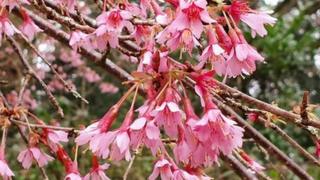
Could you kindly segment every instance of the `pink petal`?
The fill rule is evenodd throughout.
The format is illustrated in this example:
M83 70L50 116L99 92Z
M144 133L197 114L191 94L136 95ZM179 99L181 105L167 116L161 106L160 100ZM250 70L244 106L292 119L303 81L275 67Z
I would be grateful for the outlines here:
M142 129L145 125L147 121L146 118L140 118L136 120L130 125L130 129L134 130L138 130Z
M120 151L120 153L124 153L129 147L130 141L130 139L127 133L128 132L124 132L120 134L119 134L116 139L117 146L119 147Z
M160 131L158 127L154 125L154 123L153 122L149 122L148 124L147 122L146 130L146 134L149 139L159 139L160 133Z

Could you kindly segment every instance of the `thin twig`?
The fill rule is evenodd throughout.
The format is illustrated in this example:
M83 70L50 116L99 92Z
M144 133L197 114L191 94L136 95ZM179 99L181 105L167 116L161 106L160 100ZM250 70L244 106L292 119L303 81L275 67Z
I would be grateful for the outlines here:
M240 154L236 151L234 151L234 153L237 159L248 168L251 168L250 164L241 157ZM261 171L253 171L256 172L261 179L268 180L273 180L263 172Z
M258 117L258 121L264 124L266 124L268 123L269 127L279 134L282 137L290 144L296 149L305 157L315 164L319 166L320 166L320 162L312 155L301 146L284 131L278 126L275 124L271 122L267 123L267 120L260 116ZM265 113L261 111L256 109L252 109L231 99L227 97L223 99L225 99L231 106L234 106L246 112L253 112L263 114Z
M68 91L72 93L75 97L80 99L87 104L88 104L88 101L83 97L71 86L63 79L50 62L44 58L35 46L31 43L28 40L23 34L19 34L22 38L27 44L38 56L39 57L48 65L51 70L58 79L64 86L67 90Z
M101 67L121 80L132 80L133 78L130 74L125 71L110 60L106 58L106 59L102 58L103 56L99 53L93 50L89 50L85 48L80 48L78 52ZM31 11L25 8L23 8L39 27L43 29L45 33L49 34L48 35L53 37L59 41L63 43L69 47L69 40L70 36L65 32L57 28L48 22Z
M49 125L35 124L30 123L29 126L35 128L44 128L56 130L67 131L79 132L80 131L73 128L69 127L65 127L53 126ZM12 119L9 121L11 121L20 125L27 126L29 125L25 122L17 120Z
M255 142L259 144L263 147L271 154L278 158L278 160L282 161L291 171L299 177L306 180L313 180L313 178L303 169L291 159L284 153L273 144L260 133L249 124L239 115L232 109L228 106L224 104L220 101L217 99L213 97L214 102L216 103L219 108L225 111L229 114L232 115L238 124L245 129L246 133L251 137L257 141Z
M258 179L254 174L249 171L248 170L243 164L232 155L228 155L230 156L222 156L222 159L230 164L231 168L243 179L248 180L258 180Z
M60 116L61 118L62 116L63 119L64 115L63 111L56 99L53 95L48 87L43 80L39 77L35 71L24 56L20 47L18 43L11 37L7 37L8 40L17 54L18 54L19 58L25 67L28 71L40 84L45 91L51 103L55 108Z
M131 169L136 156L137 155L133 155L125 172L123 178L123 180L127 180L128 175Z
M17 128L23 140L27 146L28 148L29 146L29 144L28 139L24 133L23 132L20 126L14 122L13 123L11 118L8 119L17 127ZM37 165L39 168L42 174L44 179L47 180L49 180L48 176L44 168L43 167L39 167L41 166L37 163ZM0 95L4 103L7 108L11 108L8 102L1 91L0 89Z
M297 150L305 157L312 162L317 165L320 166L320 164L319 160L318 160L305 149L301 146L285 132L278 126L276 124L272 123L271 122L269 127L271 128L275 131L281 136ZM260 117L257 119L263 123L267 123L265 122L268 121L261 117Z
M228 85L222 83L217 80L213 79L214 82L222 89L229 92L235 99L239 98L245 102L249 104L254 105L258 108L265 111L271 112L271 113L284 118L285 119L287 119L296 124L301 124L302 120L300 116L291 112L285 110L267 103L252 97L240 91L228 86ZM320 128L320 122L312 120L310 120L307 125L310 126L317 127L315 128Z
M23 80L22 86L19 93L17 105L18 106L22 104L22 100L24 95L25 90L31 78L30 74L26 74L25 78Z

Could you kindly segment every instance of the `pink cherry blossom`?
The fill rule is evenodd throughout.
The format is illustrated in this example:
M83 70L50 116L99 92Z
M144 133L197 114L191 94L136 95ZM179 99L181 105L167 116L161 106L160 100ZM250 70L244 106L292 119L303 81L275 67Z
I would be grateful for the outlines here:
M320 158L320 140L319 138L316 142L316 148L315 153L316 157Z
M272 25L276 23L277 19L272 17L268 14L264 12L255 12L251 13L247 13L240 16L240 19L249 26L252 30L252 37L255 37L256 35L257 34L262 37L266 35L267 35L267 31L264 26L266 24Z
M179 129L179 135L178 140L175 147L174 146L173 151L176 161L178 161L186 163L189 161L189 158L192 152L192 149L189 144L188 139L188 138L184 137L188 134L185 131L184 127L181 124L178 129Z
M201 34L203 31L203 24L202 22L210 24L216 22L209 15L206 8L207 4L207 0L198 0L186 2L185 0L179 0L179 5L181 9L178 13L177 16L173 22L171 23L170 28L180 31L186 29L190 29L192 33L196 38L200 38Z
M8 36L12 36L16 33L20 31L16 29L16 28L11 22L8 17L8 13L5 9L4 11L3 9L2 14L0 14L0 43L2 40L3 34L7 35Z
M107 12L104 12L97 17L97 23L100 29L105 29L105 31L112 31L121 32L124 27L125 27L129 30L133 30L133 27L130 21L129 20L133 18L131 13L129 11L116 9L113 9Z
M77 173L70 173L66 175L65 180L82 180L81 176Z
M32 97L31 91L30 89L26 89L23 95L22 100L22 105L30 109L35 109L38 105L37 101ZM6 97L10 104L14 106L17 105L18 101L18 95L16 91L12 91L6 95Z
M205 114L200 121L198 121L194 128L197 135L199 139L203 142L207 142L211 144L211 149L215 150L219 150L221 152L225 155L231 154L234 149L242 146L243 129L237 126L235 122L223 115L219 109L208 109Z
M100 81L101 79L100 75L98 74L92 69L88 67L85 67L83 71L85 72L81 75L90 83L92 83Z
M84 65L84 63L81 59L81 55L75 50L71 50L73 51L62 51L60 55L60 59L65 63L70 63L71 66L74 67L78 68L79 67L83 65ZM64 74L61 75L64 76ZM66 77L66 74L65 75Z
M110 131L96 135L91 140L89 145L91 150L99 157L106 158L110 155L110 159L117 161L118 161L124 158L128 161L131 159L130 148L129 126L133 118L134 113L133 109L130 109L127 114L120 128L116 130L112 131Z
M223 58L222 54L226 51L220 46L218 41L216 35L211 28L208 28L207 33L207 37L208 35L209 42L208 46L204 49L199 59L200 62L198 66L197 67L198 69L202 68L205 63L206 63L208 59L212 62L214 62L218 60Z
M133 26L129 20L133 18L131 12L124 10L115 9L111 10L107 11L109 12L104 12L100 15L97 18L97 24L100 26L104 25L108 32L109 31L116 31L120 32L125 26L128 30L132 31L133 30Z
M168 136L173 137L177 137L178 131L178 126L181 121L182 117L182 112L177 103L179 99L178 95L177 94L173 88L168 88L166 91L165 98L163 102L158 106L150 113L154 118L155 122L160 126L163 126L165 131Z
M1 147L0 152L0 174L4 180L8 180L11 179L12 176L14 176L14 174L10 168L9 167L5 159L4 154L4 149L5 148Z
M90 139L89 147L92 152L97 156L105 159L106 158L110 155L110 149L108 148L114 140L116 138L117 132L111 131L107 131L109 132L100 133L92 137L91 141Z
M236 33L236 31L232 29L229 32L233 45L232 49L227 53L229 53L226 58L226 60L222 59L220 59L214 63L217 74L221 75L225 75L228 77L236 77L243 74L249 75L250 74L254 71L256 70L256 61L262 62L264 59L254 48L247 43L239 29Z
M20 28L22 33L27 36L28 39L31 40L32 40L35 35L36 34L40 32L42 32L42 31L33 21L25 11L21 10L20 12L21 12L23 18L23 22L21 28Z
M94 156L93 155L92 161L93 165L92 163L92 168L88 174L82 179L85 180L99 180L97 179L104 180L110 180L110 178L106 176L106 173L105 175L104 171L109 168L110 165L106 163L101 165L99 165L99 163L96 157Z
M205 70L198 74L193 74L196 82L196 84L194 88L196 93L200 98L200 102L202 107L205 107L205 102L208 98L205 97L210 95L208 92L207 88L213 88L216 86L212 79L215 74L215 72L213 71L207 71Z
M30 147L32 148L27 148L27 149L19 153L18 158L17 158L20 163L22 163L23 168L28 169L31 167L33 160L35 160L37 164L41 167L45 166L46 165L51 161L55 159L54 158L42 152L41 151L39 148L35 147Z
M131 124L134 114L133 108L131 108L127 113L125 118L120 128L109 132L111 137L108 139L108 143L106 143L105 148L109 149L110 147L110 159L116 161L118 161L124 158L128 161L131 159L130 148L129 125Z
M102 93L107 93L114 94L118 92L119 90L119 88L115 86L114 85L109 83L104 82L99 85L99 89L100 89Z
M133 32L133 26L129 20L132 18L132 14L128 11L124 10L114 9L107 12L103 12L102 14L98 16L96 20L97 20L98 27L95 31L94 33L95 37L92 38L95 46L97 48L100 50L104 50L109 43L112 48L115 48L118 44L118 36L121 31L125 27L131 32Z
M76 144L80 146L89 143L89 149L99 157L106 158L108 157L110 152L109 148L107 148L112 142L116 135L116 132L110 131L108 131L108 130L113 122L116 118L119 110L119 107L115 105L115 106L111 107L108 111L99 121L94 123L90 125L79 133L80 134L75 140Z
M26 4L30 4L28 0L0 0L0 5L1 7L5 7L7 6L9 7L9 11L10 11L15 7L19 7L19 5Z
M68 142L68 133L67 133L63 131L47 129L44 129L44 133L47 138L47 140L48 144L53 151L57 151L58 147L60 142Z
M0 174L4 180L7 180L12 179L10 178L15 175L13 173L7 164L4 160L0 160Z
M111 151L110 158L113 160L118 161L124 158L123 157L128 161L131 159L130 150L130 139L128 131L124 130L119 130L115 136L113 144L111 146Z
M90 50L91 46L91 45L89 41L89 35L82 32L78 30L74 31L72 31L70 37L69 44L72 48L76 50L77 49L80 47L89 48Z
M65 131L55 130L48 130L48 139L54 143L64 142L68 142L68 133L64 132Z
M246 114L248 119L249 120L253 122L254 122L259 118L259 114L254 112L250 112L252 113L248 113Z
M150 36L151 32L151 28L149 26L143 25L136 25L135 29L132 34L132 35L139 44L146 41L149 36Z
M184 130L185 136L185 140L188 146L189 150L189 154L188 161L186 161L194 167L198 167L202 165L209 165L213 162L217 161L217 154L208 147L208 144L201 142L197 136L196 135L194 131L196 124L199 120L199 118L194 112L190 99L186 97L184 97L183 102L186 115L185 132ZM182 147L180 151L185 151ZM180 158L180 162L182 156L178 155ZM175 152L176 154L180 152Z
M173 173L171 168L172 166L172 164L167 160L162 157L155 163L154 168L152 173L148 178L148 180L156 180L159 175L160 175L161 179L165 180L174 178L173 177Z
M250 9L248 5L247 1L241 0L233 0L231 4L228 6L226 6L226 9L228 12L232 17L235 22L239 22L240 20L240 16L244 13L246 13L250 11Z
M172 37L167 41L166 45L173 51L179 48L181 48L189 53L190 56L192 53L193 48L197 46L201 46L199 42L189 29L183 29L185 30L178 31L172 35Z
M130 134L131 144L135 150L137 148L142 144L143 144L150 148L153 154L155 155L161 143L160 135L160 131L158 127L155 124L154 120L150 120L150 119L146 117L142 117L137 119L130 125Z
M58 146L58 148L56 152L57 158L63 165L65 168L66 174L67 174L65 178L63 179L68 180L82 180L81 176L79 172L77 163L76 161L72 161L71 159L63 148L62 146Z
M96 122L90 125L86 128L85 129L80 131L79 134L79 135L75 140L76 143L80 146L86 144L95 136L99 134L100 134L100 128L98 127L99 123L100 122Z
M173 175L173 179L176 180L204 180L200 178L195 175L189 174L188 172L181 169L176 169L175 171L174 169Z
M239 0L235 0L233 1L232 1L231 5L226 8L236 22L240 21L240 20L247 24L251 29L252 31L252 37L255 37L256 35L257 34L262 37L266 35L267 31L264 26L266 24L270 25L274 25L276 23L277 19L272 17L267 13L262 11L257 11L250 9L247 2L245 1Z
M106 31L106 26L102 26L105 28L100 27L95 31L94 36L95 37L91 37L92 45L95 48L101 51L105 50L108 44L111 46L109 47L115 48L119 45L118 33L114 31Z

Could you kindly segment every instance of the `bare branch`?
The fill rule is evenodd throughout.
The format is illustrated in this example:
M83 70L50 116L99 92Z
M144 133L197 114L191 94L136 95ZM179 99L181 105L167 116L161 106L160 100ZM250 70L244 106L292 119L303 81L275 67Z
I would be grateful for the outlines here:
M18 54L19 58L20 59L22 63L28 71L40 84L45 91L51 103L57 111L61 118L62 117L63 119L64 115L63 111L56 99L53 95L48 87L44 81L40 78L32 67L24 56L22 51L20 47L16 41L11 37L8 37L8 40L17 54Z
M266 111L271 112L271 113L284 118L285 119L287 119L296 124L300 124L302 121L301 117L298 115L280 108L264 102L260 100L254 98L250 96L245 94L240 91L230 87L227 85L222 83L217 80L213 79L218 86L222 89L229 92L235 99L238 99L239 98L245 102L251 105L253 105L262 110ZM317 127L315 128L320 128L320 122L316 121L310 120L307 125L310 126Z
M230 156L222 156L222 159L230 164L231 168L243 179L250 180L258 180L258 178L252 173L238 160L232 155L228 155Z

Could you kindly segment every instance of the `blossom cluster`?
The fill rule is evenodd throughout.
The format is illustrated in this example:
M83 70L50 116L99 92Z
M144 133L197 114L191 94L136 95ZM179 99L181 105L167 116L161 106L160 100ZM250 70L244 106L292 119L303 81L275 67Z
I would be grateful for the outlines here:
M216 86L213 80L215 75L227 78L249 75L256 70L256 63L264 61L264 57L252 46L247 41L238 24L242 23L250 27L252 37L267 35L266 25L273 25L277 20L264 12L251 9L245 1L233 0L229 5L222 2L212 5L205 0L166 0L165 4L154 0L142 0L138 3L125 1L121 3L110 1L105 1L108 6L96 19L95 27L86 31L75 28L70 30L69 45L73 48L72 61L68 60L71 54L64 54L61 59L73 67L81 69L82 75L88 82L95 83L101 80L101 76L88 67L84 66L75 51L83 49L99 52L124 49L121 44L129 39L137 44L142 51L136 56L126 54L137 63L137 68L133 74L134 80L130 81L133 85L122 97L119 101L108 110L102 118L80 131L74 142L79 146L86 146L92 153L92 167L90 171L83 179L110 179L104 174L109 164L99 164L100 160L107 159L113 161L132 160L132 153L143 147L149 148L155 158L154 169L148 179L153 180L159 176L163 179L209 179L202 170L206 167L218 164L219 157L231 155L234 151L242 147L244 131L232 118L222 112L216 104L213 96ZM19 154L18 159L24 169L29 169L33 162L41 168L55 159L43 151L39 144L45 145L65 167L66 179L71 180L77 180L82 178L77 166L77 162L71 159L61 143L68 142L68 134L63 131L43 128L41 132L35 132L29 129L29 142L27 148ZM16 33L23 34L31 40L37 33L42 31L33 21L25 10L19 7L31 4L26 0L1 1L0 22L0 42L3 36L12 36ZM120 127L112 128L124 103L133 94L132 105L128 111ZM3 150L0 154L0 175L6 179L14 175L6 163ZM17 29L9 19L9 13L14 9L18 9L23 19L22 27ZM76 12L78 2L74 0L60 0L54 2L72 13ZM134 109L138 88L145 92L146 98L143 105ZM264 168L259 165L243 152L242 156L251 165L254 171L260 171ZM195 110L189 92L196 93L202 105ZM101 91L116 92L116 88L108 84L100 84ZM62 88L59 83L53 81L49 86L52 90ZM194 80L195 84L191 89L184 81L188 78ZM173 146L166 146L165 139L174 140ZM181 56L175 60L174 55L178 50ZM137 23L137 21L146 21L151 19L152 23ZM42 120L37 120L37 124L43 124ZM194 62L193 57L198 60Z

